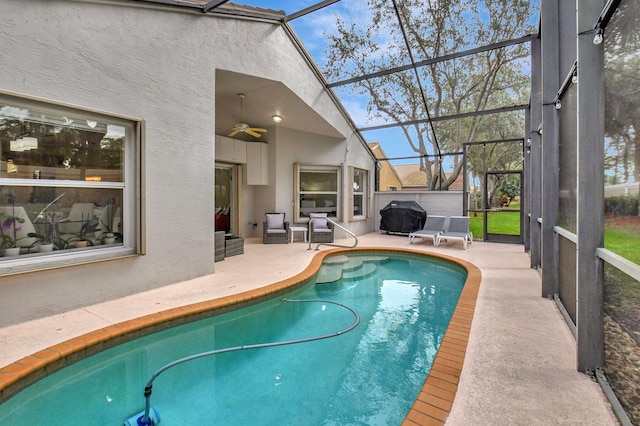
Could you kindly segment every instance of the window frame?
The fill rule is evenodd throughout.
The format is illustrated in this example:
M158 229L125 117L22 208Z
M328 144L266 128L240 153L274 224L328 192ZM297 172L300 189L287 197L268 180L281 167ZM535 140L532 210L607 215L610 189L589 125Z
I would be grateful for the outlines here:
M96 246L89 249L68 249L35 256L21 255L0 261L0 276L42 270L146 254L144 214L145 210L144 195L144 160L145 122L141 119L97 110L75 105L32 97L10 92L0 91L0 104L32 109L57 115L78 117L82 119L106 122L110 124L123 126L125 130L124 162L121 182L95 182L78 180L30 179L4 177L0 174L0 185L6 188L19 187L45 187L91 189L113 189L122 191L122 219L123 227L122 244L115 246Z
M368 218L370 209L369 204L369 171L365 169L353 166L349 166L349 172L351 183L355 183L355 173L358 172L362 173L362 187L360 190L356 191L353 185L350 185L350 220L364 220ZM362 196L362 212L358 214L355 213L355 200L357 195Z
M298 223L308 223L309 217L301 217L301 208L300 201L301 195L308 194L336 194L336 216L328 215L331 220L342 221L342 203L343 189L342 185L343 175L343 165L313 164L302 164L294 163L294 221ZM335 172L336 178L336 191L302 191L300 188L301 180L300 175L304 172Z

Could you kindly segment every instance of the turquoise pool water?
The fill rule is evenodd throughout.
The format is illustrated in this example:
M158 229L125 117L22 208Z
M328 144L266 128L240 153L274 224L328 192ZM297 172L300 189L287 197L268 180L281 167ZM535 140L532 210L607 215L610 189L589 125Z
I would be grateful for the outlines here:
M154 381L151 401L161 415L161 425L388 425L401 423L421 389L445 332L466 278L464 269L440 260L404 255L386 257L357 255L349 258L328 258L330 263L321 267L317 284L307 286L288 297L299 299L327 299L350 306L360 314L361 322L354 330L334 338L307 343L226 353L190 361L167 370ZM279 299L167 330L113 348L74 364L36 383L0 406L0 425L121 425L124 420L144 409L143 387L153 373L166 364L182 357L227 347L300 339L337 332L351 325L355 316L346 309L330 303L287 303Z

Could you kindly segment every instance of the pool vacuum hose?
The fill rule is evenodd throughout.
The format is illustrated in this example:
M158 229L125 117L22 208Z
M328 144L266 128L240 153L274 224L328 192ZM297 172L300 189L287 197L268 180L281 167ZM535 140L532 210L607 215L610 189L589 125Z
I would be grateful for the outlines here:
M306 303L328 303L343 307L352 312L354 316L354 322L348 327L340 331L319 336L285 341L232 347L205 352L185 357L172 362L157 370L148 381L144 391L145 403L145 410L125 420L122 426L156 426L160 421L160 417L156 408L150 405L150 400L153 381L163 372L174 366L185 362L204 357L224 353L243 350L272 347L303 343L335 337L341 335L354 329L360 323L360 316L354 309L348 306L334 301L319 299L284 299L283 302Z

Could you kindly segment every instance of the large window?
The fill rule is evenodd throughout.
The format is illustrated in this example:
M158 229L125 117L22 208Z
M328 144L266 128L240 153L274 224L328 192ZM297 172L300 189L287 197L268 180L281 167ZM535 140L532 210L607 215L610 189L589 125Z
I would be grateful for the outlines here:
M359 219L366 218L368 213L367 194L368 172L365 170L356 168L352 168L351 173L353 181L352 192L352 218Z
M339 219L340 207L340 174L341 168L338 166L317 166L295 165L297 182L296 188L298 203L296 207L296 221L304 221L308 219L310 213L327 213L329 217L335 218Z
M119 248L139 251L135 221L140 209L135 203L139 181L138 177L139 163L137 152L140 123L136 121L0 94L0 181L1 263L65 253L74 254L106 248ZM111 250L112 256L119 252Z

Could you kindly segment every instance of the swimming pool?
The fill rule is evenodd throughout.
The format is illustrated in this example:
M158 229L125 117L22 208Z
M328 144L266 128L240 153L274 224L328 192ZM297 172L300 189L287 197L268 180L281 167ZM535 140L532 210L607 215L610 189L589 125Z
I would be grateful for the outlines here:
M360 312L362 322L353 332L327 340L288 347L252 350L195 360L163 373L154 384L153 403L161 413L163 424L283 424L399 424L413 403L425 379L463 285L467 272L447 261L429 260L429 269L424 273L425 259L402 255L391 260L373 259L356 268L353 264L340 265L336 258L315 277L288 297L331 300L338 299ZM94 424L118 424L143 408L142 390L148 378L157 368L180 357L221 347L296 339L334 332L350 324L353 318L348 310L329 304L287 304L280 297L237 312L230 312L144 337L78 362L39 382L0 406L0 424L74 424L89 420ZM332 271L341 268L347 280L332 282ZM400 277L390 272L396 268L409 274ZM443 314L447 315L447 321L434 323ZM168 343L168 347L157 340L160 334ZM315 278L329 283L314 285ZM51 400L48 395L62 397L57 401ZM426 329L427 324L436 324L435 329ZM329 397L319 399L324 392Z

